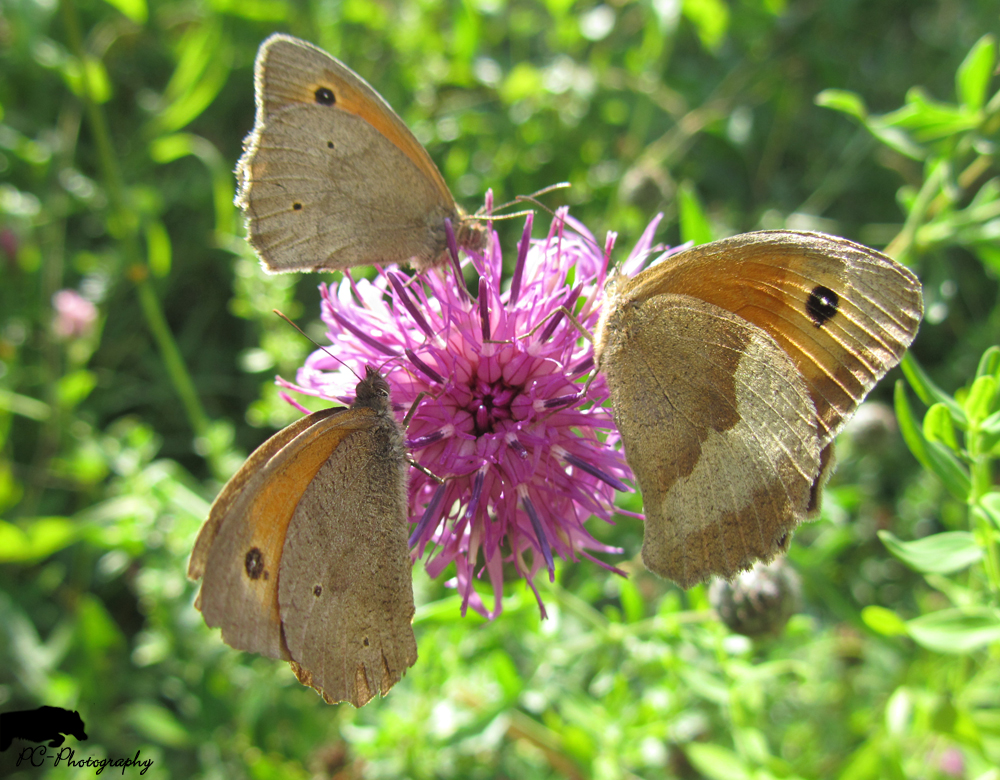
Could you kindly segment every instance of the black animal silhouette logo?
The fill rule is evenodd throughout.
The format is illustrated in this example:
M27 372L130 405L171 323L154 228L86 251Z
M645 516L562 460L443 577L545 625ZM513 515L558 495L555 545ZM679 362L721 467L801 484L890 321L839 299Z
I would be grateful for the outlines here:
M70 734L80 741L88 739L82 719L78 712L50 706L43 706L33 710L9 712L0 714L0 752L7 751L15 738L33 742L48 742L48 747L59 747L65 742L64 734Z

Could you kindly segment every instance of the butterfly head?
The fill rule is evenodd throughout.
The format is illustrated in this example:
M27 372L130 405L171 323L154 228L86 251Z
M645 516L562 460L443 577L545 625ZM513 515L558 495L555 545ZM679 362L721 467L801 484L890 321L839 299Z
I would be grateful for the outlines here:
M366 375L356 386L356 399L353 407L368 407L376 409L384 408L388 405L390 394L389 384L378 369L369 365L366 369Z

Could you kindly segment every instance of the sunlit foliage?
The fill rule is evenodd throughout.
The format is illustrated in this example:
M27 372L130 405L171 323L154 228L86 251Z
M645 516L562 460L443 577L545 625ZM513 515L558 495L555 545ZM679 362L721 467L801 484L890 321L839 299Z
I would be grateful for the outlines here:
M1000 388L1000 164L1000 106L996 0L809 2L805 0L526 0L285 2L264 0L3 0L0 20L0 712L51 705L80 710L90 736L77 755L153 758L148 776L187 778L971 778L1000 780ZM351 65L381 92L427 146L462 204L475 209L491 187L498 203L563 180L573 187L545 199L549 207L565 204L599 236L618 230L618 247L630 247L656 211L666 213L658 240L672 244L776 226L825 230L883 249L914 269L924 282L926 317L904 370L890 374L845 433L821 519L800 529L788 556L801 581L802 608L779 636L750 640L719 622L702 586L685 593L641 570L639 520L590 529L605 543L623 547L627 580L586 563L557 565L555 584L539 581L547 621L522 582L510 581L499 620L462 617L455 592L415 567L419 661L388 697L359 710L325 705L280 663L230 650L203 623L184 573L194 536L220 486L255 445L298 414L278 398L274 374L290 377L311 346L270 312L278 307L319 338L317 276L264 276L243 239L231 172L253 120L252 64L258 42L279 29L312 40ZM0 756L0 774L15 777L91 777L94 770L16 768L12 750ZM510 257L522 222L499 226ZM637 511L637 496L622 494L620 506Z

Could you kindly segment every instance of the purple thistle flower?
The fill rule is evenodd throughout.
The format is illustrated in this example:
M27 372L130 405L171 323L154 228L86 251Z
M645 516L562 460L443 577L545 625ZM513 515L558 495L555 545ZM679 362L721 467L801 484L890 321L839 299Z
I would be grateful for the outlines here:
M592 347L558 308L573 309L580 302L575 318L590 330L596 325L614 234L610 234L603 254L587 230L561 210L544 240L530 240L532 217L528 217L508 290L501 289L502 256L495 232L484 250L466 256L479 278L476 300L456 278L458 266L409 278L397 270L381 270L375 281L354 281L348 273L338 285L321 285L322 313L336 357L360 371L367 363L383 367L398 414L403 415L421 392L426 394L408 424L407 441L412 458L445 481L441 484L416 469L410 479L411 543L419 557L433 547L425 568L434 578L455 562L455 584L463 598L463 615L468 605L491 620L501 612L505 563L511 563L534 591L544 618L545 610L532 579L543 566L554 579L554 557L587 558L612 571L622 573L587 552L621 553L620 549L601 544L588 533L584 524L592 515L611 523L615 490L628 490L622 480L630 477L609 410L601 405L608 393L602 376L595 378L582 396L583 380L593 368ZM289 388L350 403L357 378L323 350L312 353ZM485 570L494 590L494 609L487 610L474 586ZM647 257L658 218L647 229L631 257Z

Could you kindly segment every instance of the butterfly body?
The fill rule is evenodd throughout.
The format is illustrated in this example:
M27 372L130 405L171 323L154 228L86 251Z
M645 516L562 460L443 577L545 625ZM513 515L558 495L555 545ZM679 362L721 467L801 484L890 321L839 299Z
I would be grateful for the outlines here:
M605 303L595 336L595 361L605 376L627 458L643 496L646 521L643 555L647 568L688 588L712 575L729 577L786 549L794 526L817 512L823 483L833 463L833 439L870 389L897 362L915 335L923 308L919 284L913 274L882 254L845 240L819 234L790 231L763 231L707 244L669 257L633 278L613 277L608 284Z
M443 262L447 249L446 218L452 221L458 246L477 250L485 244L485 231L459 208L430 156L384 99L354 71L312 44L281 34L271 36L261 45L255 68L257 118L236 171L239 185L236 202L247 214L248 238L267 270L272 272L341 269L362 264L410 263L417 271Z
M223 640L232 647L288 660L299 679L319 691L328 702L347 700L360 707L380 692L384 695L418 658L411 623L414 611L410 560L407 541L407 467L403 432L392 414L386 381L372 369L358 385L356 403L349 409L330 409L314 413L281 431L258 448L219 494L197 539L189 566L189 578L203 580L196 604L210 627L221 627Z

